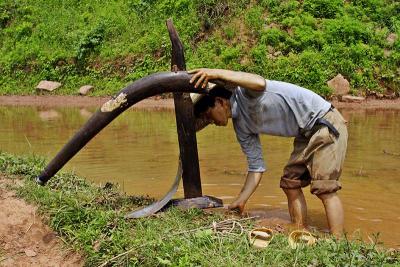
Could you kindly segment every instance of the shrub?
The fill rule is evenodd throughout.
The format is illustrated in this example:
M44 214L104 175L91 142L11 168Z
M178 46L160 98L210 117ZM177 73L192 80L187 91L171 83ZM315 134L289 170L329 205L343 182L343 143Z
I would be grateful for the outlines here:
M344 43L347 45L354 44L358 42L362 42L366 44L370 43L373 34L372 31L372 24L364 23L356 19L345 16L339 19L328 19L323 21L322 26L324 30L324 34L326 39L330 44L339 43Z
M270 28L263 32L260 41L261 43L266 45L270 45L276 47L282 42L283 42L286 40L287 34L283 31L279 29L275 28Z
M263 44L259 44L252 49L250 53L253 61L254 65L258 67L258 68L262 68L262 67L264 63L267 59L267 49L265 45ZM254 70L254 72L260 73L262 71L258 70Z
M97 26L87 33L80 41L77 46L76 53L76 57L78 61L78 63L83 64L84 64L86 59L101 45L104 39L106 30L106 23L102 22L100 22Z
M15 12L16 6L15 4L7 3L3 2L5 3L0 3L0 29L5 28L11 20L12 18L12 14Z
M231 26L227 27L224 30L225 35L227 38L228 39L233 39L236 35L236 29L233 27L229 27Z
M341 15L343 4L343 0L305 0L303 4L303 7L304 11L308 12L317 18L335 18L337 14Z
M17 40L22 40L20 39L28 37L31 35L33 28L33 24L29 22L22 22L22 23L18 25L18 26L14 28L14 36L15 36Z
M314 48L317 50L321 50L326 41L325 37L322 31L316 30L309 26L298 26L293 28L293 36L286 41L287 46L287 50L300 52L307 49Z
M228 64L239 63L239 62L241 55L241 51L240 47L227 47L222 51L221 55L222 59L225 64Z
M127 3L128 8L133 11L139 16L144 16L149 9L156 3L156 0L128 0Z
M262 29L264 25L263 14L263 10L261 7L257 6L250 8L249 10L245 15L245 22L249 29L254 33L258 34Z

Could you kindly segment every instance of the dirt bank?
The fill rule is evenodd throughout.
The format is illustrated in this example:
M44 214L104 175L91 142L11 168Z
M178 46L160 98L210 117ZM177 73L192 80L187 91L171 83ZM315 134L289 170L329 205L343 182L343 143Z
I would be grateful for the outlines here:
M332 104L336 107L340 109L393 109L400 109L400 98L395 98L397 99L368 99L360 103L349 103L336 101L332 101Z
M68 106L73 107L87 107L100 106L110 98L108 97L99 97L77 96L58 96L0 96L0 105L7 106L32 106L55 107L64 107ZM337 108L344 109L400 109L400 98L387 100L368 99L361 103L350 103L334 101L332 102ZM160 99L155 97L155 98L146 99L134 105L135 108L152 109L173 109L173 99Z
M49 227L44 224L37 212L37 208L16 197L14 192L7 189L7 185L21 183L21 180L13 180L5 179L0 173L0 266L83 266L83 257L66 249L61 240Z
M100 97L78 96L59 96L56 95L52 96L0 96L0 106L27 106L56 107L99 107L108 100L111 98L109 97ZM150 98L142 101L134 105L136 108L151 109L173 109L173 99L166 99Z

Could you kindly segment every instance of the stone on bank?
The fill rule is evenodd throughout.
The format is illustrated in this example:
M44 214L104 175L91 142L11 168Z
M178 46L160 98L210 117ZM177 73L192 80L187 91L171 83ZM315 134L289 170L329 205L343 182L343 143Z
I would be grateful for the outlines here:
M43 80L39 82L39 83L36 87L37 90L42 91L46 91L51 92L55 90L61 86L62 86L62 84L58 82Z
M94 86L90 85L85 85L81 87L80 86L79 93L79 94L84 96L91 92L94 88Z

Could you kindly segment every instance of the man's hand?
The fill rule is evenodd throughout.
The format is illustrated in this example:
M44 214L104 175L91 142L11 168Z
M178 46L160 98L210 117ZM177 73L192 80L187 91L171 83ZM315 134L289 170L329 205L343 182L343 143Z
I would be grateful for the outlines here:
M263 172L248 172L244 186L243 186L239 195L235 201L228 206L228 209L231 210L236 211L240 214L242 214L246 203L252 194L253 194L257 187L262 177Z
M258 75L249 73L220 69L213 69L201 68L188 71L189 74L194 74L189 83L192 83L196 81L195 88L201 87L204 88L207 86L208 81L217 79L227 83L242 87L251 90L257 91L261 91L265 90L266 82L264 78Z
M194 83L192 82L196 81L196 83L194 87L197 88L201 85L201 88L205 88L207 85L209 80L218 79L220 76L219 70L217 69L212 69L202 68L200 69L196 69L188 71L189 74L194 74L190 81L190 83Z
M238 200L235 201L228 206L228 209L232 211L236 212L241 215L242 214L243 214L244 209L245 205L246 204Z

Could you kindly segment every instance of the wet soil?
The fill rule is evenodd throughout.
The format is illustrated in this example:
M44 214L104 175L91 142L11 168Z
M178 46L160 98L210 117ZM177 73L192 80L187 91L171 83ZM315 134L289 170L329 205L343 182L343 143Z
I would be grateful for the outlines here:
M0 175L0 266L74 266L83 266L83 257L78 254L67 249L61 240L43 221L37 213L37 208L16 197L15 192L8 190L6 185L22 183L20 180L12 180L6 179Z
M88 107L99 106L106 102L111 97L71 96L47 95L49 96L0 96L0 105L7 106L31 106L54 107ZM351 103L335 101L332 102L335 107L339 108L360 109L358 108L367 109L400 109L400 98L394 99L367 99L366 101L359 103ZM136 104L135 103L135 108L151 109L173 109L173 99L171 98L164 99L157 97L147 99L143 100Z
M83 108L88 107L100 107L104 103L110 99L110 97L100 97L78 96L62 96L56 95L52 96L0 96L0 106L37 106L50 108L59 107L79 107ZM164 99L155 97L143 100L133 106L136 108L149 109L173 109L173 99Z

